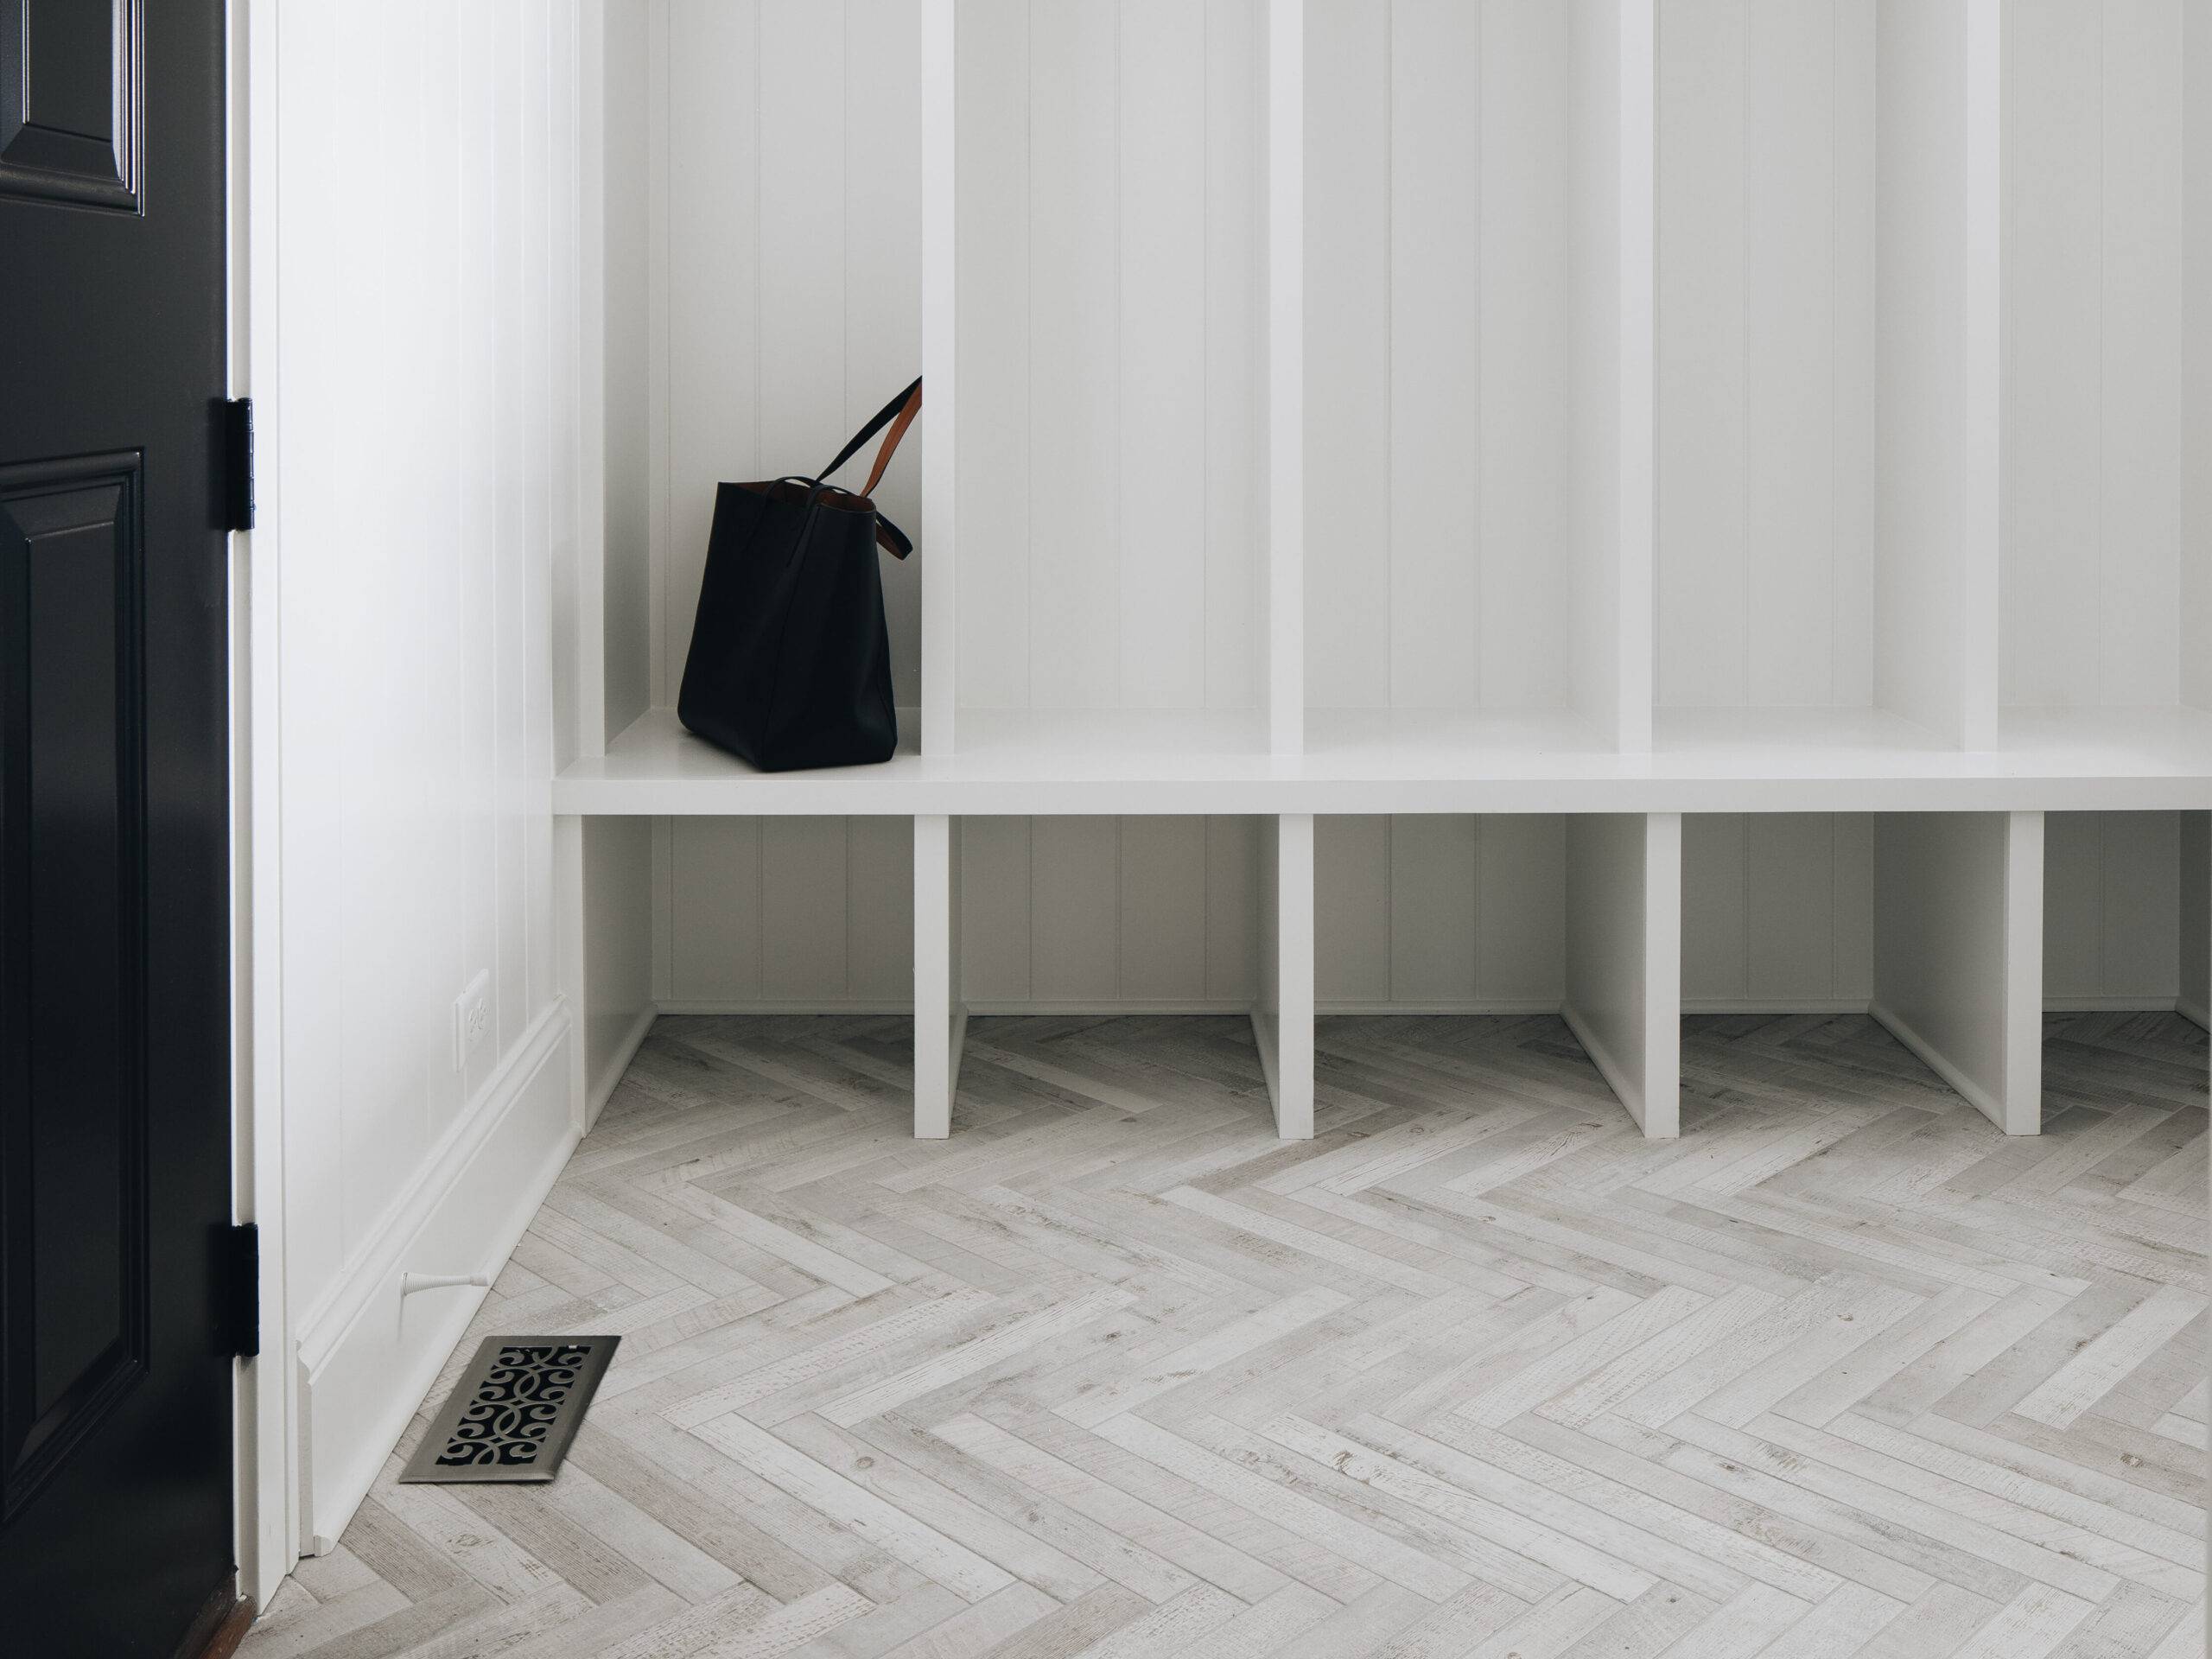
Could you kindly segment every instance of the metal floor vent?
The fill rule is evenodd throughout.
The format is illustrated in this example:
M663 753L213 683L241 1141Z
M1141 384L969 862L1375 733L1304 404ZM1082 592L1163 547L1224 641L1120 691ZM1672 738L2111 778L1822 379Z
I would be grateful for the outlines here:
M493 1336L486 1338L399 1478L402 1483L541 1482L554 1478L620 1339L615 1336Z

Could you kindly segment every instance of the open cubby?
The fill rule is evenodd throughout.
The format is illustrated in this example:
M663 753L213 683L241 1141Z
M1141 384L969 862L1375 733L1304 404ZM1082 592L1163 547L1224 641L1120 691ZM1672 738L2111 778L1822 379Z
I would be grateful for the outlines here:
M1620 738L1622 558L1617 459L1622 264L1620 21L1607 6L1490 3L1310 9L1306 53L1319 65L1305 86L1305 673L1309 752L1325 756L1414 747L1445 759L1489 749L1610 752Z
M2045 819L2040 813L1924 813L1690 815L1683 824L1682 1009L1690 1015L1868 1014L2006 1134L2036 1134L2039 1124Z
M2008 5L2003 9L2002 227L2004 378L2000 696L2009 741L2082 745L2157 741L2212 728L2212 475L2203 459L2212 446L2212 48L2202 12L2170 0L2127 6Z
M1660 2L1657 29L1656 703L1661 747L1836 746L1902 751L1991 746L1989 688L1980 668L1995 551L1974 493L1991 389L1975 322L1994 299L1994 269L1976 242L1982 205L1969 189L1977 85L1993 73L1967 6L1841 0L1818 6Z
M1318 1014L1560 1015L1622 1103L1652 1135L1673 1134L1673 1015L1654 1019L1653 1007L1672 1008L1678 820L1670 815L1410 815L1320 817L1314 821L1313 1003Z
M1203 6L963 6L957 9L952 160L956 428L956 750L1047 755L1083 748L1263 752L1267 616L1262 488L1267 454L1262 338L1266 92L1263 8L1251 3Z
M946 1134L970 1020L1129 1014L1246 1020L1282 1135L1312 1133L1314 1015L1560 1012L1647 1135L1676 1132L1681 1014L1877 1012L1952 1070L2009 1130L2034 1123L2021 1010L2106 997L2203 1011L2211 735L2212 478L2212 29L2180 0L2110 8L1949 0L1502 0L709 6L649 0L610 11L586 115L584 537L553 586L556 842L595 1090L654 1010L913 1012L918 1133ZM811 468L919 365L928 410L877 495L918 546L885 574L902 745L886 766L764 776L683 732L674 713L715 482Z

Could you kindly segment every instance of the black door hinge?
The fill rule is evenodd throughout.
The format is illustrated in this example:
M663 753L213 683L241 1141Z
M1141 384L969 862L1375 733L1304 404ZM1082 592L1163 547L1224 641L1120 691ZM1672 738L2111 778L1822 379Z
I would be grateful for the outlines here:
M248 1223L230 1227L228 1243L228 1302L230 1325L227 1336L227 1346L238 1357L252 1358L260 1352L260 1251L257 1224Z
M253 406L251 397L228 400L224 405L226 454L226 529L252 530L255 520L255 474Z

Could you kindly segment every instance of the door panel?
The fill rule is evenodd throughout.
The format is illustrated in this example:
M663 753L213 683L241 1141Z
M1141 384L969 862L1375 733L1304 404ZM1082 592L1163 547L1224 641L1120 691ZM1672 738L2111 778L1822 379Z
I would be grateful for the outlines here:
M10 1250L0 1344L8 1378L0 1515L11 1519L145 1370L147 1304L143 945L138 936L145 852L139 783L143 776L135 628L139 553L137 456L125 454L67 463L0 467L0 659L11 680L0 699L9 726L0 747L3 874L0 878L0 1024L8 1028L7 1213L27 1217L23 1251Z
M217 0L0 0L0 1604L39 1653L165 1659L233 1593L232 1379L223 1248L230 1217L226 559L217 415L225 388L224 6Z
M0 194L41 198L137 212L139 164L140 71L138 0L0 0Z

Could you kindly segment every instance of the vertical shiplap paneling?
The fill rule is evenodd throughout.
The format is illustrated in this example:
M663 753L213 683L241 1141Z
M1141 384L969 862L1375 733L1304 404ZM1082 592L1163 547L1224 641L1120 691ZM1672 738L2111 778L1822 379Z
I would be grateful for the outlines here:
M669 980L657 993L664 1004L675 1007L755 1003L762 1001L760 855L761 819L678 817L671 820L667 853L671 904L662 919L669 945Z
M1834 474L1834 363L1843 351L1864 356L1872 340L1839 342L1834 334L1836 66L1830 22L1834 0L1762 0L1747 9L1743 99L1745 374L1745 701L1754 705L1821 704L1835 702L1832 620L1836 615Z
M1966 478L1967 134L1962 87L1967 85L1966 0L1878 0L1875 81L1877 88L1877 536L1875 546L1874 702L1954 741L1961 737L1968 700L1963 675L1970 635L1965 607L1987 602L1986 594L1966 591L1961 576L1967 539Z
M759 58L753 65L719 65L723 76L750 70L759 112L759 357L757 372L763 467L768 474L815 473L830 461L849 432L846 392L849 252L846 241L846 187L850 164L870 158L849 153L852 92L846 54L845 7L817 0L760 0Z
M847 845L849 893L847 902L846 990L855 1001L865 1005L899 1004L912 995L914 953L913 821L911 817L869 817L849 820Z
M1260 463L1260 14L1251 0L1102 0L1101 3L964 5L959 17L960 481L959 698L966 707L1061 709L1254 707L1264 623L1255 504Z
M1557 708L1567 702L1567 404L1597 387L1568 381L1570 35L1568 7L1491 0L1482 8L1482 51L1477 73L1481 109L1480 344L1480 630L1478 645L1478 703L1496 708ZM1421 67L1422 76L1442 76L1455 92L1469 80L1463 67L1444 60Z
M1119 688L1122 589L1120 579L1120 239L1119 5L1101 3L1033 6L1029 13L1028 104L1029 490L1032 523L1023 548L1029 588L1027 705L1046 708L1114 707ZM975 588L977 570L963 562L960 575L963 593ZM977 539L972 520L963 527L963 550Z
M1208 92L1206 9L1182 0L1119 0L1118 175L1118 430L1116 440L1119 702L1126 707L1196 708L1206 705L1207 577L1207 321Z
M845 397L842 425L848 434L920 372L920 149L918 142L921 10L917 0L843 0L846 23L841 78L844 92ZM901 709L919 708L921 559L880 560L889 636L900 644L892 657L894 702ZM920 537L920 462L930 423L925 419L907 436L874 498L881 510L912 535ZM865 480L873 448L840 480L855 490Z
M666 357L654 365L654 400L664 409L666 465L664 543L655 552L662 574L658 705L675 704L696 608L718 481L755 480L763 474L761 361L761 130L755 80L760 62L761 28L759 0L669 0L665 38L666 255L658 276L665 283Z
M1118 836L1117 997L1135 1001L1199 1001L1208 994L1207 820L1202 817L1151 816L1121 818Z
M1864 706L1872 697L1875 29L1872 7L1856 0L1664 0L1660 11L1660 417L1658 695L1662 706Z
M2179 613L2183 641L2212 639L2212 15L2201 3L2183 13L2181 57L2185 79L2183 152L2185 233L2183 333L2178 356L2185 366L2181 597ZM2185 703L2212 709L2212 651L2183 648L2181 696Z
M1859 708L1874 702L1877 357L1877 10L1866 0L1831 0L1828 15L1833 79L1829 156L1832 273L1828 290L1832 320L1830 447L1831 644L1831 697L1838 704Z
M1307 696L1313 707L1557 709L1569 704L1575 599L1567 519L1584 491L1569 489L1571 402L1616 396L1613 306L1592 304L1590 376L1569 374L1570 264L1581 232L1571 226L1573 129L1590 111L1572 97L1584 72L1612 61L1613 35L1578 59L1573 8L1510 0L1466 5L1436 0L1331 0L1307 9L1312 75L1306 99L1306 437ZM1593 410L1586 435L1592 464L1610 466L1610 416ZM1598 584L1608 601L1617 582L1607 571Z
M1252 0L1205 0L1205 184L1204 220L1205 581L1203 588L1205 703L1212 708L1250 708L1261 702L1265 633L1262 493L1266 467L1264 224L1259 210L1267 180L1264 130L1266 62L1262 11Z
M1113 817L1039 817L1032 821L1029 892L1031 994L1039 1002L1086 1005L1110 1002L1119 995L1120 822ZM990 880L990 873L969 869L966 879Z
M1864 1008L1872 993L1872 818L1862 814L1700 814L1683 817L1682 995L1686 1008L1777 1011Z
M1031 820L1026 817L970 817L957 821L963 875L960 896L961 984L955 989L970 1001L983 1004L1024 1002L1031 999L1029 899L1031 887Z
M2180 950L2184 932L2183 815L2168 811L2046 814L2044 970L2045 1003L2051 1007L2171 1007L2182 992Z
M1390 574L1394 503L1383 483L1394 477L1389 378L1391 202L1389 8L1376 0L1314 0L1306 7L1306 662L1307 700L1312 707L1384 707L1390 697Z
M1026 0L973 0L957 8L957 378L959 385L957 628L956 673L959 703L983 707L1022 707L1029 702L1032 463L1030 118L1032 10ZM1059 392L1048 387L1047 416L1056 416ZM1057 512L1044 521L1048 531L1059 521Z
M1848 925L1839 912L1845 908L1836 887L1838 818L1831 814L1758 814L1747 818L1745 889L1746 982L1757 996L1770 996L1787 1003L1836 998L1836 942L1839 928Z
M764 1001L803 1006L833 1005L851 997L847 978L848 909L848 845L851 820L841 817L779 817L760 820L761 976Z
M1564 822L1557 815L1316 817L1316 995L1325 1007L1441 1012L1518 1011L1558 1007L1563 993Z
M1749 996L1749 956L1745 933L1747 903L1744 885L1747 858L1745 816L1731 814L1685 814L1683 820L1682 995L1687 1007L1719 1002L1738 1004Z
M1389 817L1377 815L1317 815L1314 820L1315 865L1315 995L1320 1006L1387 1002L1389 996L1390 939Z
M1657 700L1662 707L1722 706L1747 701L1745 157L1746 0L1665 0L1658 22L1658 433Z
M1635 753L1649 749L1652 732L1656 467L1656 21L1649 3L1578 0L1565 8L1563 105L1567 111L1563 179L1566 244L1557 279L1563 304L1562 472L1565 481L1560 626L1574 712L1590 723L1599 740ZM1499 608L1492 594L1486 626L1497 628ZM1679 832L1671 822L1663 834L1670 846Z
M1481 922L1477 901L1479 820L1470 815L1396 815L1388 820L1387 855L1389 861L1388 976L1386 994L1391 1001L1473 1004L1477 997L1477 941Z
M2101 88L2104 160L2101 223L2101 373L2099 620L2101 702L2120 706L2171 703L2179 697L2182 639L2177 628L2181 556L2183 353L2175 348L2188 329L2183 285L2183 0L2102 0ZM2194 655L2212 648L2202 636L2189 643Z
M2007 702L2079 707L2156 705L2179 699L2185 654L2182 632L2184 398L2188 317L2184 271L2184 38L2183 0L2102 0L2096 5L2031 0L2004 8L2005 410L2002 686Z
M2012 0L2004 10L2005 493L2001 681L2006 702L2090 707L2101 702L2098 630L2084 623L2100 615L2101 180L2105 169L2101 87L2102 0Z
M1507 1009L1557 1007L1565 994L1565 820L1560 815L1496 815L1478 818L1476 906L1477 997L1483 1005Z
M1484 276L1483 213L1490 198L1484 175L1483 123L1488 99L1466 93L1469 84L1483 86L1483 7L1455 0L1396 0L1389 9L1389 464L1387 571L1368 542L1334 543L1323 550L1348 579L1387 580L1389 702L1421 709L1472 706L1478 697L1482 508L1479 458L1484 454L1481 332ZM1372 480L1348 477L1332 486L1372 497Z
M2153 1006L2168 1003L2177 991L2179 939L2179 814L2172 812L2117 812L2102 814L2101 988L2105 996L2141 1000Z
M1261 935L1264 924L1261 836L1271 827L1257 817L1211 817L1206 822L1206 998L1216 1002L1249 1001L1259 995L1261 967Z

